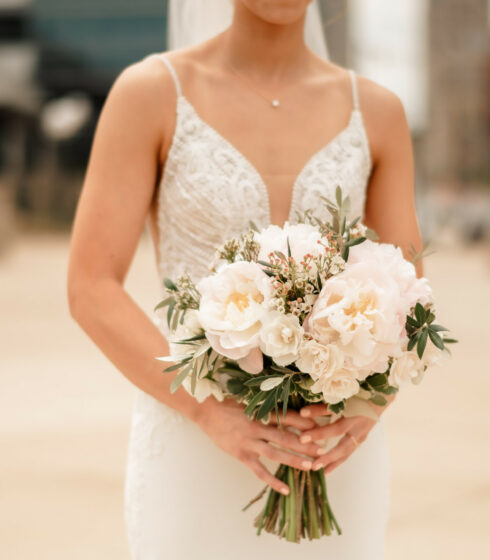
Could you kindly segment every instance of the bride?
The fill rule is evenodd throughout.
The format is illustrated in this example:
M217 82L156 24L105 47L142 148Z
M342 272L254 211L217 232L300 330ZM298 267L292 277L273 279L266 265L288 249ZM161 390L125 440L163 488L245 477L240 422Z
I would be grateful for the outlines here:
M98 123L73 230L68 281L70 313L117 368L136 386L126 479L126 522L132 557L137 560L229 559L282 559L380 560L383 556L389 500L389 468L382 408L376 407L380 422L358 416L326 425L319 419L327 413L323 405L310 405L298 413L288 412L287 425L297 430L280 430L276 424L249 420L237 402L219 402L211 396L199 403L182 388L172 395L168 388L175 374L165 373L156 358L168 352L165 324L157 325L139 308L124 289L124 281L145 222L152 233L160 277L175 277L188 268L195 280L205 275L216 246L247 228L251 219L258 227L295 221L297 212L310 208L321 216L321 195L331 197L338 184L351 196L353 217L361 215L365 224L377 230L381 241L398 244L405 253L412 243L419 250L421 242L414 204L414 164L409 130L401 101L387 89L315 54L304 41L304 27L309 0L233 0L233 23L204 41L164 53L152 53L121 71L111 88ZM279 461L303 469L324 468L331 501L344 533L301 544L301 549L266 532L257 537L251 522L258 510L240 510L265 483L286 494L290 489L271 474ZM329 452L315 442L332 437L339 440ZM424 273L419 260L417 275Z

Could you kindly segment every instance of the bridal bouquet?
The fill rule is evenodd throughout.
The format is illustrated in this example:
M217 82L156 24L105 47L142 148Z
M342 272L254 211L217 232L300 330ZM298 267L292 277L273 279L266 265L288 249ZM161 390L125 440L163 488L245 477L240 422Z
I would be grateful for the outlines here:
M407 382L420 382L427 368L436 363L453 340L444 336L445 327L435 323L435 309L431 287L426 278L417 278L414 264L404 259L400 247L375 241L377 235L356 219L348 223L349 201L337 187L335 203L323 199L332 218L325 223L306 211L297 225L271 226L260 231L253 227L238 238L230 239L218 250L209 275L195 284L187 273L175 280L165 279L168 296L154 308L167 307L171 355L157 359L173 363L163 371L179 370L171 385L172 393L181 385L200 401L212 395L217 399L234 398L245 405L245 414L266 422L275 413L278 424L289 408L298 410L309 403L327 403L334 416L362 414L377 417L369 402L382 406L387 403L385 396L394 393ZM283 495L270 488L265 505L254 521L260 535L262 528L296 543L306 536L310 539L341 531L328 500L324 471L304 471L281 464L274 475L290 486L290 494ZM265 494L267 487L243 509Z

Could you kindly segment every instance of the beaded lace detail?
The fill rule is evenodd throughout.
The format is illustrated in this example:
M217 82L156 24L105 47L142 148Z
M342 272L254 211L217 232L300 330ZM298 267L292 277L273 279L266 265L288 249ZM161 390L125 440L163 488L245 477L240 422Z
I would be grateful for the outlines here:
M208 273L208 265L216 250L225 240L246 230L252 221L260 228L271 224L268 191L260 174L245 156L209 124L203 120L182 92L178 77L166 56L157 54L170 70L175 81L177 93L176 124L159 191L158 209L159 243L159 272L161 277L176 277L187 269L193 278L198 279ZM331 141L312 156L301 170L294 183L288 221L293 224L297 219L296 213L311 209L319 217L326 218L320 196L333 197L338 184L351 199L351 217L363 216L366 188L372 165L368 141L359 104L355 72L351 71L354 106L348 124Z

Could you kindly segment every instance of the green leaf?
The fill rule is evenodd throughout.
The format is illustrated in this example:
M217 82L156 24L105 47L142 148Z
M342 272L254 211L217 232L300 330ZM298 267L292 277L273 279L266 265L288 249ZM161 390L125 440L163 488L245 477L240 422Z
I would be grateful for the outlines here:
M423 355L426 346L428 334L428 330L429 329L425 328L420 332L420 335L417 344L417 353L419 358L421 359Z
M442 350L444 349L444 343L441 337L435 332L433 330L429 329L428 334L429 332L429 337L433 343L436 347Z
M408 315L406 317L406 323L408 323L408 325L414 328L417 328L421 326L421 324L412 317Z
M407 345L407 349L408 351L412 350L417 342L418 338L419 338L420 332L417 333L409 339L409 341Z
M169 296L163 300L154 307L154 311L155 311L163 307L167 306L170 302L174 300L174 298L173 296Z
M385 385L387 386L379 387L375 390L384 394L394 394L398 392L398 388L389 385Z
M167 317L167 323L170 328L172 314L176 304L175 300L168 306Z
M291 257L292 256L290 244L289 239L289 235L287 238L287 245L288 257Z
M385 374L381 373L377 373L367 377L366 381L374 388L381 385L385 385L387 381L387 377Z
M269 376L268 379L263 380L260 385L260 390L265 391L270 391L274 389L283 382L284 378L284 377L273 376Z
M377 394L370 398L369 401L378 406L383 406L387 404L387 399L381 395Z
M242 381L238 378L229 378L227 382L227 388L229 392L235 395L236 395L243 391L244 389L244 385Z
M334 413L337 414L343 410L345 406L344 400L334 404L328 404L328 408Z
M192 364L189 364L181 370L178 374L172 381L170 385L170 393L174 393L182 383L187 376L190 372L192 368Z
M287 411L287 407L290 393L290 389L291 385L292 377L288 377L287 381L286 382L283 386L282 394L281 395L281 399L283 403L283 416L286 416Z
M338 185L337 185L335 193L336 201L338 206L340 207L342 204L342 194L341 187Z
M443 340L445 344L448 343L455 343L460 342L456 339L452 338L444 338Z
M431 324L431 330L439 332L440 331L448 331L450 330L441 325L437 324Z
M255 408L264 398L267 394L267 393L263 391L259 391L250 401L245 409L244 413L250 416L251 416Z
M164 281L164 283L167 289L173 291L177 291L177 288L173 282L170 278L165 278Z
M164 369L163 372L167 373L180 369L190 362L192 358L193 357L190 357L186 359L172 365Z
M276 391L269 391L266 398L261 405L257 413L257 420L259 420L266 416L274 407L276 400Z
M275 255L284 260L287 260L287 257L281 251L277 250L275 250L274 253Z
M363 242L368 238L362 236L357 238L351 239L346 243L346 246L351 247L359 244Z
M359 221L361 217L360 215L350 222L350 223L348 227L349 230L353 228Z
M415 315L419 324L422 325L425 323L426 317L426 312L423 306L418 302L417 302L415 306Z
M265 380L269 379L272 376L268 375L263 375L257 376L259 375L255 375L243 383L247 386L251 387L259 385Z
M426 321L429 325L430 324L434 321L435 317L435 316L430 310L427 316Z

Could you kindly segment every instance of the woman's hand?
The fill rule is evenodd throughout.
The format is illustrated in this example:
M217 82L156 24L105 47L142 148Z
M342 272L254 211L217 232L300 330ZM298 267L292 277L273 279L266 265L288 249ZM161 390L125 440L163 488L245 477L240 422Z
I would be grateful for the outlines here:
M304 430L300 436L300 441L306 444L313 442L335 437L342 436L338 443L330 450L316 458L312 466L312 470L324 469L325 475L331 472L348 458L367 437L372 428L378 423L371 418L360 416L342 417L335 421L329 424L321 426L317 426L310 429ZM332 414L327 405L323 404L313 404L303 407L300 411L300 416L310 419ZM373 409L379 417L387 405L382 407L372 405ZM395 395L390 396L389 403Z
M289 409L285 417L280 414L281 423L286 429L279 428L273 415L269 423L265 424L260 421L252 420L245 414L243 405L231 399L226 399L221 403L212 398L208 398L200 405L195 421L211 438L220 448L246 465L261 479L277 491L285 494L289 494L289 487L270 473L258 458L261 456L303 470L311 470L314 458L325 451L314 443L301 443L297 434L286 428L294 428L300 431L312 429L316 424L312 419L304 418L297 412Z

